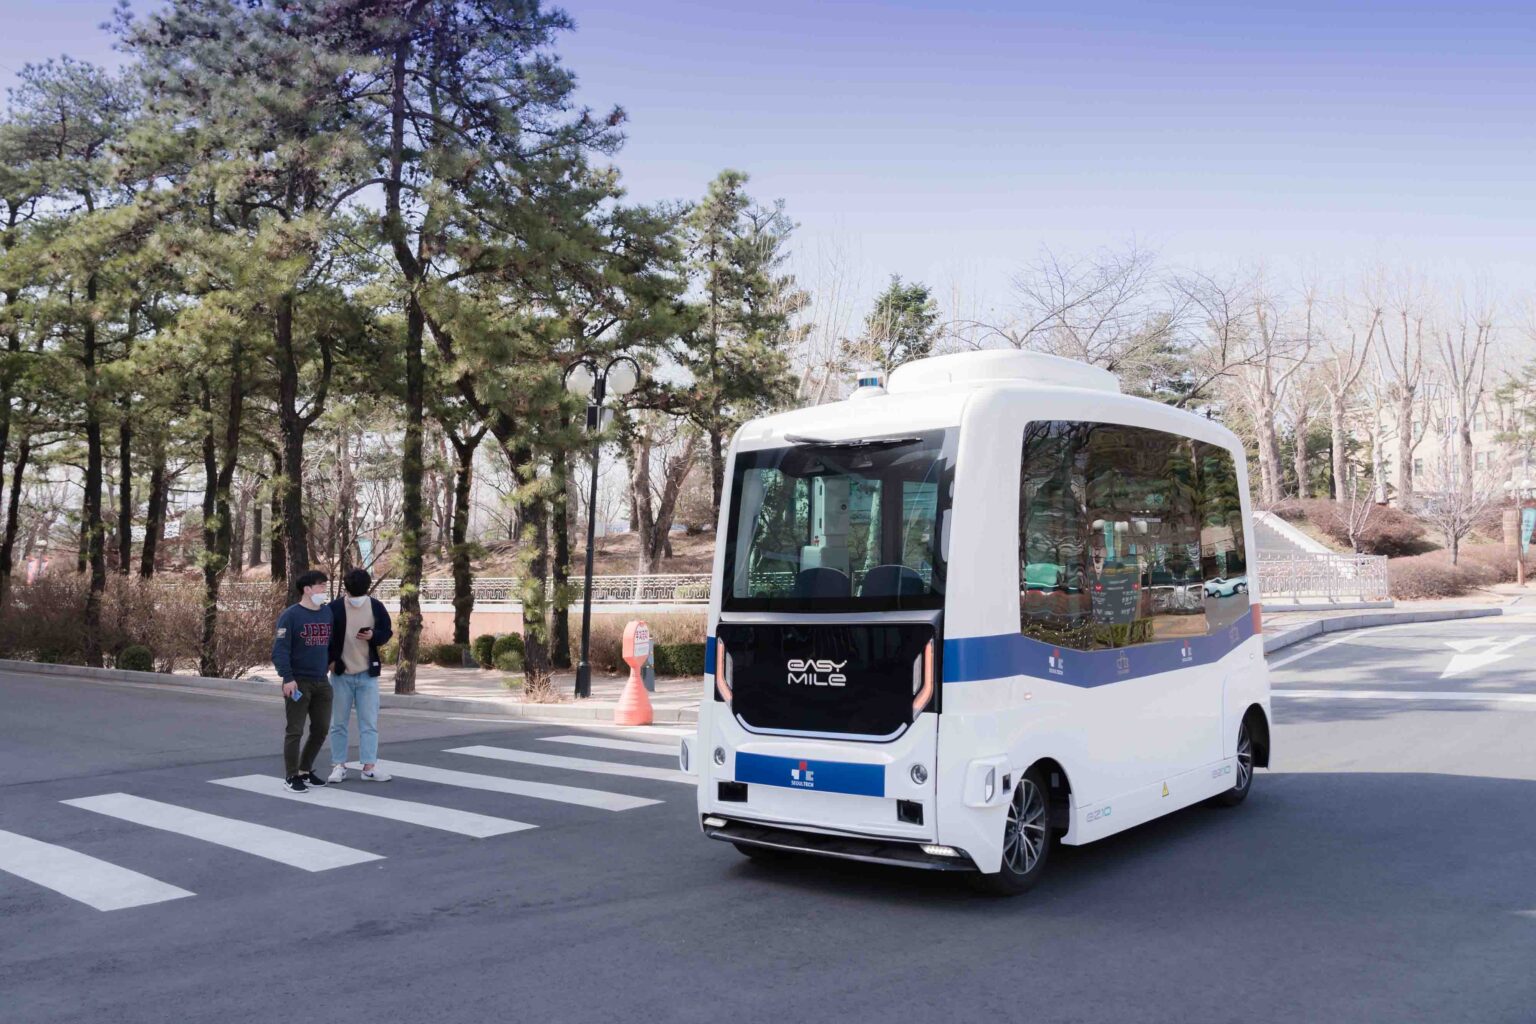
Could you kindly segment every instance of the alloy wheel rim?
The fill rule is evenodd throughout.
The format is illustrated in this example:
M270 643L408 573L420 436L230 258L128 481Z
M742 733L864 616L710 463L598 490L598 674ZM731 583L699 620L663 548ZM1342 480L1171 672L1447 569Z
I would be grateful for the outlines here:
M1046 839L1046 804L1042 793L1032 780L1025 778L1016 789L1009 806L1007 825L1005 831L1004 858L1009 868L1017 874L1027 874L1039 861L1043 853Z
M1252 746L1248 728L1245 723L1240 730L1237 749L1237 779L1236 788L1241 790L1247 787L1252 773Z

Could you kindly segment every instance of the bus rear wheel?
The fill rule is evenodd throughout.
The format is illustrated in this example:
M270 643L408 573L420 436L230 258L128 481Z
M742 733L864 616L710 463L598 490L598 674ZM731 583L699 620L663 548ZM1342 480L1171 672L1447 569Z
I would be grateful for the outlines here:
M1236 751L1236 779L1232 788L1214 798L1215 803L1221 806L1233 807L1242 803L1247 796L1252 784L1254 764L1254 750L1253 737L1248 718L1245 717L1240 727Z
M998 873L979 875L978 882L984 890L997 895L1013 896L1021 894L1032 888L1043 874L1049 857L1051 845L1049 793L1044 774L1038 765L1024 773L1014 791L1008 807L1004 830L1002 862Z

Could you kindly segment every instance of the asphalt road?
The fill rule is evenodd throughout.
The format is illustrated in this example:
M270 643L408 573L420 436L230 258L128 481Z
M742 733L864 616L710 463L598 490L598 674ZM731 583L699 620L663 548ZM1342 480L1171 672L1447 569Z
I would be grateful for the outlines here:
M1084 848L1061 847L1041 888L1015 901L976 896L959 878L809 860L764 868L697 834L691 790L668 775L670 754L563 742L574 734L606 741L613 732L389 711L382 715L386 760L475 775L521 792L497 792L413 777L342 792L426 804L436 827L314 805L210 782L275 772L282 711L264 700L0 675L0 831L62 849L33 870L65 870L79 853L190 894L105 912L0 869L0 1023L325 1020L330 1021L932 1021L1536 1021L1536 702L1507 699L1536 691L1535 619L1512 617L1327 636L1272 658L1278 695L1275 768L1259 774L1248 803L1234 810L1196 807ZM123 819L124 813L199 829L240 849ZM449 750L493 746L543 763L506 762ZM185 811L282 830L254 837ZM1455 655L1482 653L1485 660L1442 677ZM519 781L578 788L530 795ZM674 744L662 731L623 740ZM657 802L612 810L628 796ZM501 832L475 838L445 828Z

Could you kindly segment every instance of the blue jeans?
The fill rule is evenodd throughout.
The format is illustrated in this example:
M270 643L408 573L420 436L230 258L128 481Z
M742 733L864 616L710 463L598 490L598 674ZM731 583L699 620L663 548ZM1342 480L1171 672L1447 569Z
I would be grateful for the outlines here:
M334 693L329 740L332 764L345 763L349 744L349 720L355 704L359 729L359 751L361 763L365 765L376 763L378 751L378 734L377 725L380 702L379 679L365 673L332 675L331 682Z

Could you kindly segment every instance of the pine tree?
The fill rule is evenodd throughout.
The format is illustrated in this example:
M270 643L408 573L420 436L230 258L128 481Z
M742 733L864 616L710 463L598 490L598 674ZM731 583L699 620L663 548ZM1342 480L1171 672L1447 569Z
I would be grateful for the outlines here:
M794 389L787 358L797 336L792 321L808 300L791 275L784 273L788 241L795 225L784 212L782 200L765 208L746 194L747 174L726 169L711 184L705 197L686 219L690 269L698 299L696 325L679 340L677 359L690 374L693 382L672 407L696 424L707 438L713 501L717 515L723 489L725 447L732 433L744 420L787 399Z
M902 363L929 356L937 339L939 314L928 287L920 283L904 284L899 275L892 275L889 285L876 299L872 309L865 319L864 328L851 353L856 360L878 369L885 375Z

